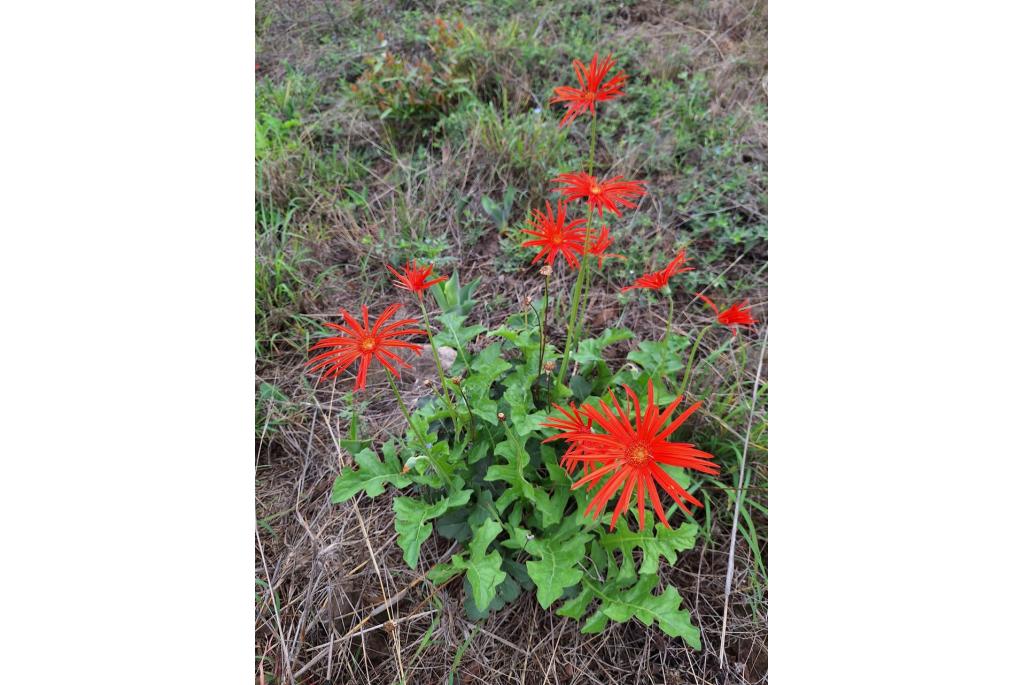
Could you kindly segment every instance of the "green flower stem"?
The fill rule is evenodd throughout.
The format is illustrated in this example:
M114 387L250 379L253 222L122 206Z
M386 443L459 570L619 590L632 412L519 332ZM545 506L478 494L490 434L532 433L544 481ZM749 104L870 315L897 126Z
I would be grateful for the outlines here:
M592 280L592 273L590 263L590 256L585 249L583 257L585 272L582 300L582 314L578 317L577 329L572 350L574 355L582 337L584 320L589 303L589 293ZM588 173L593 177L596 152L596 144L597 124L596 113L591 126L591 142L588 169ZM591 237L593 208L591 205L588 212L585 247L589 246Z
M680 393L683 394L688 390L688 386L697 350L703 338L712 325L707 325L701 330L692 346L687 365L680 388Z
M475 421L472 411L464 392L462 389L461 384L455 386L463 400L468 414L468 421L470 436L470 441L475 444L476 440Z
M549 289L551 275L549 272L545 278L543 312L539 323L540 343L540 350L537 376L538 382L542 374L546 343L545 338L545 329L548 309Z
M669 311L665 334L663 339L667 340L671 332L674 310L674 297L670 291L668 295L669 303ZM691 355L692 357L692 350Z
M574 355L582 338L583 328L584 321L589 302L589 292L593 274L589 258L591 256L585 253L582 260L581 270L583 273L583 283L582 294L580 302L580 314L578 317L574 331L572 352ZM593 208L589 208L586 227L586 244L590 243L592 213L593 215Z
M400 409L408 424L413 430L418 439L428 461L434 469L442 478L450 490L452 486L452 482L449 474L446 469L441 468L440 464L436 462L430 452L430 449L425 438L417 427L413 422L409 411L391 374L386 374L390 385L398 403Z
M576 326L576 321L583 277L583 268L582 264L573 290L570 318L566 334L567 335L562 359L557 380L557 384L562 384L567 367L571 354L574 334Z
M445 377L437 348L432 336L430 320L422 296L420 299L421 311L423 316L430 345L439 375L439 379L443 394L443 397L447 405L455 427L456 435L456 440L458 439L459 427L459 416L452 401L445 382Z
M591 206L587 219L584 248L580 268L573 291L572 307L562 362L557 379L557 384L561 384L564 379L570 357L575 349L576 330L582 284L587 278L589 270L589 255L586 251L590 244L591 223L593 211ZM588 174L593 175L594 164L596 151L597 125L596 111L591 121L591 135L590 152L588 164ZM582 331L582 318L579 326Z

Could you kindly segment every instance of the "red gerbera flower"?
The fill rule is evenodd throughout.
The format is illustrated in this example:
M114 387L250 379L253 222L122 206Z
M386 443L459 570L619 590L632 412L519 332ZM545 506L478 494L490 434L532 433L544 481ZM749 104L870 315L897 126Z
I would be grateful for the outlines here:
M559 429L566 433L578 434L590 434L592 430L593 420L589 419L585 421L575 403L570 402L570 412L556 404L555 408L565 416L565 418L551 417L541 425ZM584 467L584 473L588 473L601 464L590 461L583 461L577 456L584 453L585 445L573 442L561 459L559 463L570 475L575 471L577 466L582 463ZM561 436L556 436L545 441L556 439Z
M562 183L564 187L556 188L556 191L561 193L569 200L586 199L592 210L596 209L599 215L603 218L603 210L607 208L618 216L622 215L618 207L635 208L636 204L628 199L644 196L643 181L620 181L622 175L601 181L585 172L562 174L553 179L553 183Z
M663 270L650 273L646 273L640 277L632 284L621 289L621 293L633 289L638 289L643 288L655 290L659 290L667 285L670 278L678 274L693 270L693 267L683 267L686 260L686 253L684 248L677 255Z
M409 348L417 355L422 354L420 345L397 339L401 336L426 335L426 330L402 327L417 323L415 319L402 319L383 325L401 306L396 303L387 307L371 328L369 323L367 306L362 306L363 326L343 308L339 310L348 326L325 322L325 326L338 331L341 335L322 339L310 348L310 352L319 349L329 349L309 360L308 365L314 365L308 370L313 371L325 368L320 381L336 376L343 372L357 360L361 360L358 370L354 390L365 389L368 366L374 358L391 373L398 376L398 371L389 363L389 359L402 367L412 367L388 348Z
M555 88L551 103L565 102L567 111L560 123L560 127L572 122L578 115L587 110L596 115L595 102L600 101L611 100L623 94L621 89L627 79L621 71L606 82L602 82L616 62L610 54L600 61L596 51L588 68L579 60L573 60L573 65L580 88L561 86Z
M698 507L703 506L701 502L685 490L663 469L662 465L678 466L716 475L721 468L711 461L713 455L696 449L693 444L668 442L668 438L701 404L696 403L665 426L666 422L683 399L682 394L661 412L655 404L653 382L648 380L646 408L642 413L639 400L633 390L625 386L625 391L632 403L633 420L621 407L613 392L608 392L615 412L601 399L599 408L588 405L582 406L582 413L606 433L595 433L592 428L582 429L576 421L553 418L541 425L560 429L564 432L545 441L561 439L569 442L573 461L603 463L575 482L572 489L595 482L607 475L611 476L600 488L584 512L597 520L619 487L623 487L613 514L610 529L614 530L618 518L630 503L634 489L637 493L637 507L640 530L645 526L645 498L649 495L656 513L665 527L670 527L660 501L658 485L686 512L691 512L679 497ZM564 409L555 405L565 415L570 416Z
M539 238L522 242L523 247L539 246L541 250L530 263L535 263L546 254L545 264L551 264L560 253L573 268L580 266L576 255L582 255L584 249L585 235L582 227L586 221L581 218L565 223L566 204L560 201L557 206L557 212L553 215L550 203L546 203L547 213L542 212L538 209L533 209L533 217L527 221L535 230L523 229L526 234L537 236Z
M611 245L613 241L606 226L602 226L600 234L591 237L591 241L586 250L586 254L597 257L599 268L603 268L603 259L615 257L625 259L624 255L616 253L606 253L606 251Z
M433 285L449 280L447 276L441 276L429 281L434 265L428 265L421 267L414 261L406 263L401 274L389 265L387 267L398 279L393 283L397 288L408 290L415 293L422 299L424 291Z
M750 315L748 308L749 300L744 300L742 303L734 304L724 311L720 312L718 308L712 300L701 293L696 296L709 305L716 315L717 321L721 324L727 326L733 326L732 333L734 337L738 334L738 326L752 326L759 322Z

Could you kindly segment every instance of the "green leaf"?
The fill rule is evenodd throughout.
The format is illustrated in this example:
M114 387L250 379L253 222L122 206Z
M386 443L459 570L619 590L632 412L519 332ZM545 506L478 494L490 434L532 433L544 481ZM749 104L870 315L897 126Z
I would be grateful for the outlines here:
M558 541L554 539L535 539L526 544L526 551L534 557L539 557L538 561L528 561L526 565L529 576L537 586L537 598L543 609L547 609L556 600L560 598L566 589L579 583L584 575L577 565L585 557L585 543L590 535L580 534L573 538L565 541Z
M581 341L573 360L578 362L581 367L604 360L601 353L604 349L617 342L633 338L634 334L626 329L614 329L607 329L597 338L593 338Z
M453 312L464 315L469 314L475 302L472 298L472 294L481 282L479 278L463 286L460 284L458 272L454 270L450 277L447 281L431 286L430 291L444 313Z
M416 568L421 546L429 537L434 529L430 521L442 515L451 507L461 506L467 503L472 493L470 490L460 490L450 497L446 497L433 504L429 504L411 497L397 497L393 503L395 514L395 528L398 533L398 544L404 550L403 558L410 568Z
M513 576L522 587L528 590L534 589L535 585L529 575L525 565L510 559L505 559L503 563L503 568L509 575Z
M436 317L440 324L438 332L434 336L435 345L446 346L464 352L466 347L481 334L487 331L486 327L478 324L467 326L463 324L469 316L453 312L448 312Z
M518 453L512 441L505 440L494 447L494 454L505 458L505 463L490 466L483 479L488 482L499 481L507 482L516 495L532 502L536 501L536 495L533 485L526 479L524 472L528 455Z
M512 367L512 365L501 357L501 343L493 343L480 351L473 360L471 367L473 371L493 380Z
M572 391L574 397L579 401L585 400L590 394L594 384L581 375L573 375L569 381L569 386Z
M372 449L364 449L355 455L354 459L359 468L355 469L343 469L333 484L331 502L336 503L345 502L361 490L365 491L368 496L373 497L383 493L385 484L389 482L399 488L408 486L412 481L402 471L402 467L396 453L394 444L390 441L382 445L383 460L379 459Z
M472 539L468 546L471 558L482 558L486 553L487 548L502 531L501 524L491 519L485 521L479 526L474 529L474 534Z
M563 519L563 514L565 506L572 492L566 487L557 487L554 495L549 495L546 491L539 489L536 490L535 505L536 511L541 515L541 528L547 528L559 522Z
M501 570L502 557L497 551L486 552L487 548L502 530L501 525L490 518L473 530L473 537L468 546L469 552L468 559L459 556L452 559L453 567L465 570L467 579L472 589L472 599L477 608L484 610L490 605L496 594L497 587L506 579L506 573Z
M608 616L599 611L591 615L581 628L581 632L587 634L596 634L602 632L606 626L609 620Z
M576 620L580 620L594 598L594 594L591 588L585 583L578 594L573 598L566 601L562 605L556 612L557 615L572 618Z
M617 591L599 587L588 578L584 582L602 602L596 613L583 625L582 632L599 632L608 619L622 623L634 618L649 627L657 620L660 630L673 637L681 637L694 649L701 649L700 632L691 622L689 611L679 609L682 600L676 588L670 586L660 595L651 595L652 591L659 581L657 575L642 575L637 583L629 589Z
M519 527L513 527L509 539L501 542L501 546L512 549L524 549L531 538L531 534L529 530Z
M451 561L435 565L427 574L427 578L434 583L439 585L444 583L453 577L462 573L462 569L455 566L453 562L455 558Z
M490 445L487 440L480 440L471 449L467 459L467 464L473 464L488 455Z
M263 401L271 401L284 403L288 401L287 396L278 388L272 384L265 382L261 382L259 391L260 399Z
M471 365L472 371L463 382L462 387L474 414L494 425L498 425L497 412L497 404L490 394L492 384L506 371L513 367L510 363L501 358L501 343L493 343L478 354L473 360Z
M690 341L688 337L672 334L665 340L654 341L646 340L639 343L636 349L630 351L626 358L640 366L652 376L670 376L683 370L684 366L682 352L689 347Z
M639 570L640 575L657 573L660 557L664 557L670 565L675 564L678 552L693 548L698 531L697 524L684 524L673 530L659 523L651 531L651 521L654 517L652 512L645 522L647 524L644 530L632 531L623 526L617 533L600 533L600 544L609 551L620 550L623 556L623 565L632 567L633 549L640 548L643 553L643 561Z

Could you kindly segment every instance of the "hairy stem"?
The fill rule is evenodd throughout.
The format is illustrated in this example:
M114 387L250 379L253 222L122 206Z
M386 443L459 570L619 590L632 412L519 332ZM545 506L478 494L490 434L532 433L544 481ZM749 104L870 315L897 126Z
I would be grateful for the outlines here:
M437 463L430 453L430 449L425 438L418 428L413 422L409 411L391 374L386 374L400 409L409 426L410 426L418 439L428 461L434 469L442 478L450 489L452 485L450 474Z
M456 387L465 404L468 416L468 421L471 443L475 443L476 441L475 420L470 406L463 390L462 391L461 385L456 385Z
M580 268L573 291L572 307L562 362L557 379L557 384L561 384L564 379L570 357L575 349L575 344L577 320L580 316L579 307L582 284L587 278L589 270L589 255L587 251L589 247L593 209L591 205L587 220L584 247ZM588 164L588 174L593 175L596 148L597 126L596 111L591 121L591 137L590 152ZM582 331L582 319L579 327Z
M665 333L663 339L667 340L671 332L674 310L674 298L673 294L669 293L669 310Z
M589 295L592 278L592 272L590 264L590 256L585 249L583 257L585 274L581 304L581 315L579 316L572 350L574 354L582 337L585 316L589 303ZM590 153L588 167L588 173L593 177L596 152L596 139L597 129L596 116L592 119ZM589 247L591 238L593 209L592 205L589 209L586 227L586 236L585 247Z
M699 333L696 339L692 345L684 375L680 388L681 394L685 394L688 389L688 385L696 353L703 338L707 332L712 326L707 324Z
M431 332L431 325L427 311L422 297L420 297L421 312L423 316L428 338L439 376L439 380L443 394L443 397L448 407L454 425L457 441L459 432L459 417L451 398L445 383L445 378L438 351Z
M542 374L546 345L545 336L545 328L548 309L549 289L551 275L550 273L545 276L543 311L539 324L540 342L540 350L537 376L538 382Z

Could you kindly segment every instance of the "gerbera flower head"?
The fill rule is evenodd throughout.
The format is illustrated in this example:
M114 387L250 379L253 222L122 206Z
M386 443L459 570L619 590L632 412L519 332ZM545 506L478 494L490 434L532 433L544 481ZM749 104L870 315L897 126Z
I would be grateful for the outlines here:
M355 362L360 360L354 390L365 389L367 372L371 362L375 359L388 371L394 375L399 374L391 361L401 367L412 368L409 364L391 350L399 348L411 349L417 355L421 354L421 346L399 338L412 335L427 335L425 330L405 327L416 324L416 319L401 319L385 325L386 321L396 313L400 306L396 303L388 306L371 328L366 305L362 306L362 324L343 308L339 310L346 325L325 322L325 326L339 332L340 335L323 338L310 348L310 352L320 349L328 350L311 358L307 363L311 372L324 368L320 381L339 375Z
M564 184L555 190L561 193L569 200L586 199L591 209L596 210L603 219L603 211L606 209L621 217L620 207L635 208L636 204L630 201L631 198L639 198L645 194L644 181L622 181L623 176L617 176L601 181L583 171L558 175L552 182Z
M621 71L605 82L607 75L616 62L611 54L599 60L599 55L595 52L589 67L579 60L573 60L573 65L580 88L564 86L556 87L550 103L565 102L566 112L560 123L560 127L572 122L582 112L589 110L591 114L596 116L595 102L610 100L623 94L622 87L625 83L626 77Z
M717 321L721 324L727 326L732 326L732 333L734 337L738 335L738 326L752 326L759 322L749 314L749 300L745 300L741 303L734 304L724 311L720 311L713 301L708 297L702 294L696 294L703 301L715 312Z
M448 280L448 276L440 276L431 280L433 265L418 266L415 260L406 263L401 273L396 270L389 265L385 265L396 278L394 285L398 288L407 290L415 293L422 299L424 291L434 285Z
M592 431L593 420L582 415L575 403L570 402L569 411L556 404L555 407L565 418L554 416L548 418L542 425L548 427L559 429L565 434L589 435ZM571 475L582 462L584 466L584 473L588 473L596 467L594 461L586 461L579 459L578 455L583 454L584 447L583 443L570 442L570 446L559 462L562 467ZM549 438L546 442L564 436L556 436L556 438Z
M702 503L680 486L662 467L667 465L682 467L709 474L717 474L721 468L711 461L714 455L696 449L693 444L669 442L668 438L701 405L698 401L672 420L668 420L684 398L681 394L662 411L655 404L653 382L648 380L646 408L641 411L640 401L631 388L625 387L632 411L623 410L614 393L608 392L614 410L600 399L600 408L585 404L581 409L581 415L592 421L592 427L584 431L567 411L555 405L568 419L564 420L553 417L542 425L564 431L544 441L563 440L569 442L573 461L602 463L575 482L573 490L588 484L596 485L600 478L609 477L597 491L584 513L599 519L611 497L623 486L613 512L610 529L614 530L619 517L629 505L635 489L640 530L645 526L646 499L649 495L655 512L666 527L670 527L660 500L659 485L687 514L691 511L682 500L700 508Z
M609 233L607 226L602 226L599 234L591 236L591 240L586 249L586 254L597 257L599 268L603 268L603 261L607 258L613 258L613 257L625 259L625 256L617 253L607 253L606 250L612 245L613 239Z
M665 268L659 271L644 274L640 277L632 284L621 289L621 292L639 288L658 290L668 285L670 278L681 273L693 270L693 267L685 267L686 255L685 247L676 256Z
M545 264L552 264L560 253L573 269L579 266L577 255L583 255L585 236L582 226L586 223L584 219L575 219L566 224L566 203L559 201L555 212L553 212L550 203L546 203L546 213L534 208L532 217L526 222L536 230L524 229L524 233L538 237L521 243L523 247L541 247L540 251L530 263L535 263L546 255Z

